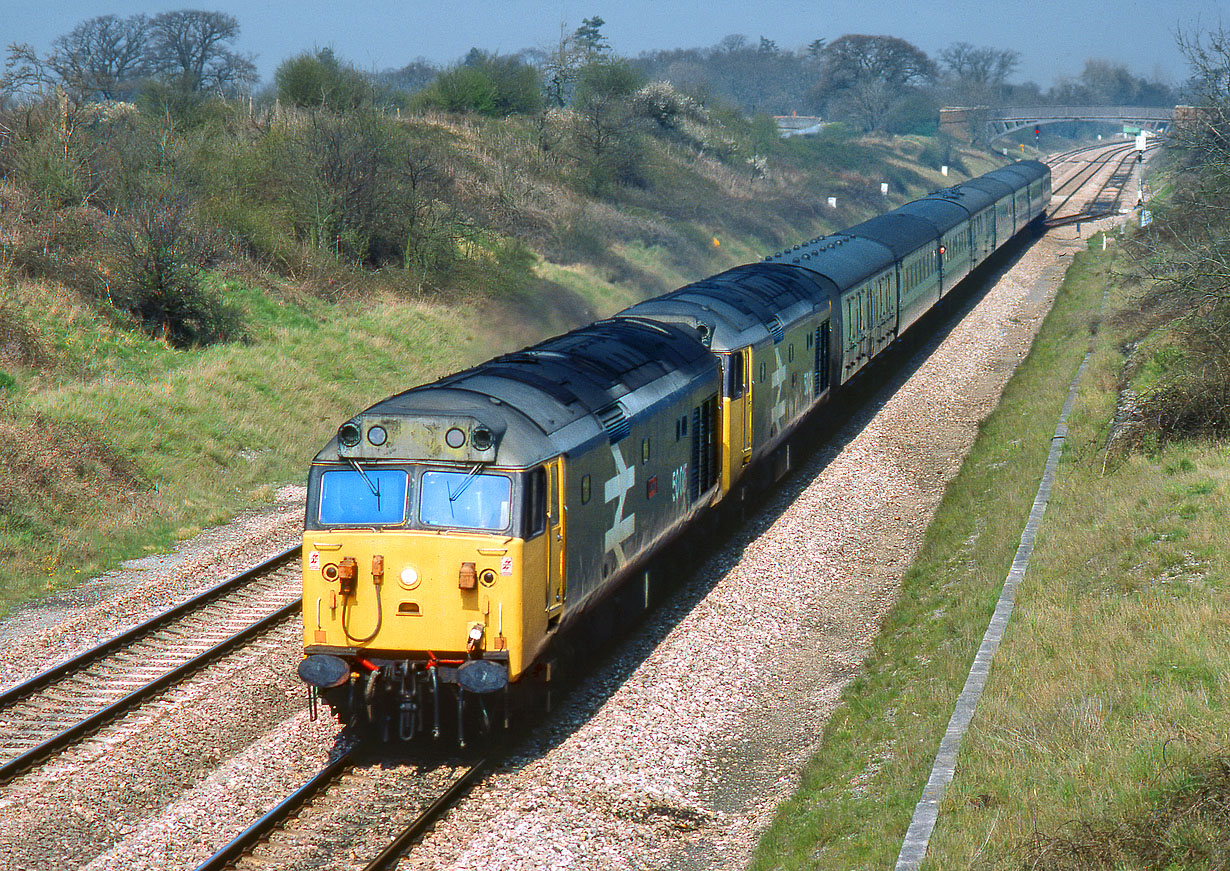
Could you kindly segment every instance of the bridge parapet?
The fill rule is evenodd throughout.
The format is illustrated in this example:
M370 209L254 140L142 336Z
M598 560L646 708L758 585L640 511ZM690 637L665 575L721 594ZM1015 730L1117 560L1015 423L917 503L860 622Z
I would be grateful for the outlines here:
M1071 106L1036 106L1032 107L954 107L940 109L940 128L957 138L967 141L980 140L987 143L995 139L1031 126L1076 121L1091 121L1113 123L1129 123L1160 131L1166 129L1178 116L1180 110L1189 107Z

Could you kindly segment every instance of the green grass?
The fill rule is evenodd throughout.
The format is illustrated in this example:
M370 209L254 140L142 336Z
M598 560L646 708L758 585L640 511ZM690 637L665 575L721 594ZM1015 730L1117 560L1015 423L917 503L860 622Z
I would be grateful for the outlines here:
M227 294L232 301L253 303L253 342L178 352L155 340L120 331L91 316L80 315L58 330L46 330L60 361L56 376L32 375L29 382L44 382L36 392L19 391L0 417L16 430L40 435L62 454L46 463L32 455L4 480L26 480L29 489L9 497L27 509L0 513L0 552L7 572L0 607L110 567L124 557L161 548L208 525L225 520L240 508L269 501L272 484L301 480L308 460L342 420L381 397L473 362L490 351L473 308L399 301L330 306L328 315L273 301L249 289L231 286ZM74 484L69 473L88 446L98 447L126 470L123 499L111 498L120 479L87 475ZM54 470L56 498L48 496L47 472L30 471L48 463Z
M1088 346L1090 313L1097 310L1109 267L1106 256L1090 251L1076 257L1032 350L1006 388L998 408L981 424L979 436L957 478L950 484L916 560L904 578L900 598L886 618L862 674L849 684L824 730L821 747L805 768L799 793L783 804L759 845L752 869L854 869L891 868L957 697L997 599L1031 505L1070 380ZM1043 532L1043 542L1055 527L1049 514Z
M1042 867L1175 868L1206 867L1230 837L1223 791L1218 827L1168 812L1168 801L1198 781L1198 772L1223 755L1230 716L1225 704L1230 661L1224 518L1230 506L1230 457L1221 445L1177 445L1151 456L1134 456L1105 475L1079 448L1066 465L1047 519L1048 530L1021 591L1021 599L966 746L932 844L930 867L1018 868L1023 852ZM1095 419L1085 418L1073 433L1087 438L1096 432Z
M1225 555L1230 551L1230 448L1221 443L1187 443L1127 457L1106 447L1122 373L1124 338L1107 327L1092 337L1094 350L1071 420L1059 475L1015 609L946 795L923 868L928 869L1178 869L1219 867L1230 855L1230 780L1225 737L1230 731L1230 596ZM1108 315L1134 307L1129 293L1114 284L1114 247L1078 256L1028 358L1013 378L947 493L861 675L849 685L795 796L782 806L756 852L753 869L890 869L1018 543L1069 380L1086 349L1103 290L1109 285Z

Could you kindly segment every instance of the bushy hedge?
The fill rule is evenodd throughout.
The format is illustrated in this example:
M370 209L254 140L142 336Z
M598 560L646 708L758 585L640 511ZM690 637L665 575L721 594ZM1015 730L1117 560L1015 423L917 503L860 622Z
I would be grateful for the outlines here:
M473 50L464 62L439 74L427 88L415 95L412 105L419 110L430 109L449 112L469 112L492 117L502 117L514 114L527 114L540 111L544 105L540 75L535 68L518 59Z

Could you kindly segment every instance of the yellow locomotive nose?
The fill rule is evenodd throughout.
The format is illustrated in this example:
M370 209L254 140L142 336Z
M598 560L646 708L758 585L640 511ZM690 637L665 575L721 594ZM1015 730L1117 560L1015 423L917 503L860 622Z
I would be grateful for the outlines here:
M373 659L436 659L460 664L478 655L506 661L513 680L524 670L525 638L542 636L546 621L544 610L522 607L525 601L545 601L545 588L527 593L525 587L543 586L545 557L516 537L451 532L447 535L419 530L377 531L311 531L304 537L304 642L307 655L323 654L352 658L360 655ZM396 578L396 583L383 583L387 573Z

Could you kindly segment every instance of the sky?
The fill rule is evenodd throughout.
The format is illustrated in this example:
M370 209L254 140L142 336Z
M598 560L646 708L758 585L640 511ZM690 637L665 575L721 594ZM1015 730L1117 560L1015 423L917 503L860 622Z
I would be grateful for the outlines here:
M440 65L456 62L472 47L503 53L558 43L562 25L570 32L586 17L602 16L611 46L623 56L660 49L712 46L728 34L745 34L753 44L763 35L784 48L799 48L817 38L832 40L846 33L884 34L907 39L936 58L940 49L957 41L1019 51L1021 59L1014 81L1034 81L1046 89L1059 77L1077 77L1088 57L1123 62L1134 74L1177 84L1187 77L1187 67L1175 43L1175 34L1230 25L1230 0L945 0L710 0L701 3L678 0L454 0L447 2L372 0L211 0L0 0L0 47L23 41L45 54L54 39L85 19L104 14L124 16L196 7L230 13L240 21L239 51L254 55L260 75L268 82L280 61L298 53L326 47L361 69L376 71L401 67L419 57Z

